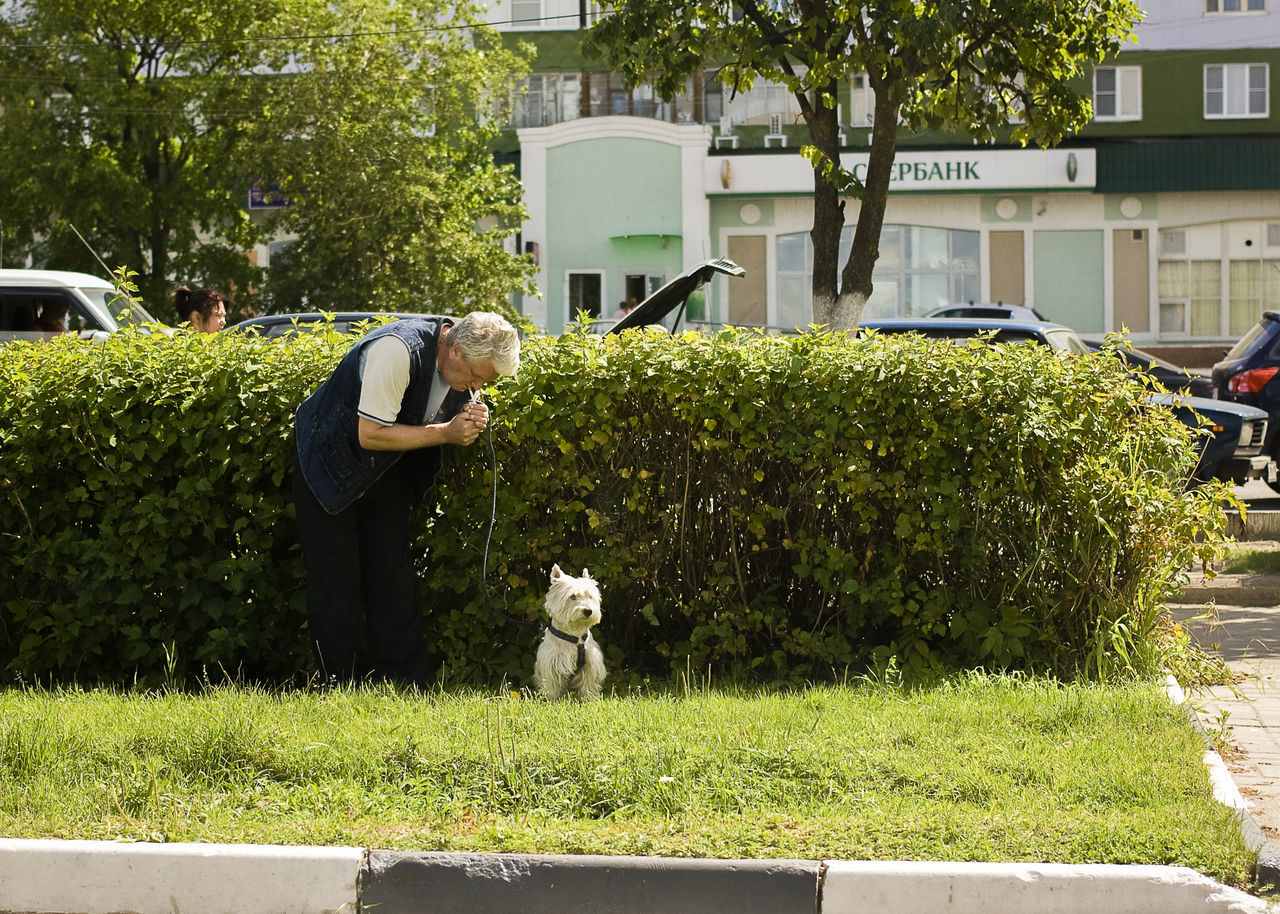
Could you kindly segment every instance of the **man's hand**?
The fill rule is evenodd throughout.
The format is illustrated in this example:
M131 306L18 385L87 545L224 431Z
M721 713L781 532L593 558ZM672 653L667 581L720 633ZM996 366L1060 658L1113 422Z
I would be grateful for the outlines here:
M483 402L470 402L465 405L462 411L447 423L422 426L399 424L384 426L363 417L358 418L358 438L360 446L368 450L382 451L391 450L406 451L445 444L471 445L488 425L489 415L488 407Z
M451 443L466 445L471 445L487 426L489 417L488 408L483 402L468 402L461 412L449 422L447 428Z

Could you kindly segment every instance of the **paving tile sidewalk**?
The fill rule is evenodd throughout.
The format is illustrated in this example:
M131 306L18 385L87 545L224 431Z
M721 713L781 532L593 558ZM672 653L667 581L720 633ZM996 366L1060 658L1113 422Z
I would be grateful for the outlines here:
M1182 596L1184 602L1170 606L1171 613L1202 646L1220 655L1231 667L1246 678L1235 685L1198 691L1189 697L1205 729L1212 733L1223 732L1229 747L1221 755L1253 817L1273 847L1280 847L1280 576L1222 576L1204 585L1194 581ZM1211 600L1215 603L1217 620L1197 619ZM1256 586L1250 587L1247 578L1253 578Z

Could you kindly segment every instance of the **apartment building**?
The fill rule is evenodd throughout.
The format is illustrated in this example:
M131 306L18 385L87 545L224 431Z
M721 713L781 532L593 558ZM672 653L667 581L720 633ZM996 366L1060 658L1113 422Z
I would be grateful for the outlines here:
M1209 365L1267 309L1280 309L1280 119L1271 105L1272 76L1280 67L1280 0L1163 0L1151 4L1134 42L1088 76L1094 104L1094 121L1078 135L1049 150L972 143L952 137L902 135L867 316L918 315L942 303L977 300L1023 304L1088 334L1126 327L1136 343L1190 365ZM808 324L812 169L797 153L806 136L794 99L782 87L759 84L735 96L706 73L673 102L662 102L647 86L627 91L617 76L580 57L577 43L598 13L582 0L505 0L491 5L489 21L539 48L533 72L513 104L508 147L518 158L529 214L520 242L538 257L540 298L524 301L524 311L552 334L582 311L608 317L625 298L641 298L692 262L725 255L746 268L746 278L717 280L696 308L706 320L786 327ZM865 166L873 107L866 82L854 74L841 97L842 160L853 171ZM846 206L846 244L850 244L857 202Z

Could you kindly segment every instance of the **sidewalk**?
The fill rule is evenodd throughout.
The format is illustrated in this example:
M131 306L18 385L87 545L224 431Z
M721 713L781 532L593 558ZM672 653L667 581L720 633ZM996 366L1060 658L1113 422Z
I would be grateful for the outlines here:
M1221 575L1209 582L1193 581L1183 595L1183 602L1169 606L1175 620L1182 623L1203 647L1222 656L1245 679L1233 686L1215 687L1190 696L1203 727L1212 734L1223 733L1230 748L1223 752L1223 759L1258 826L1273 845L1280 845L1280 575ZM1195 618L1210 600L1216 604L1217 620Z

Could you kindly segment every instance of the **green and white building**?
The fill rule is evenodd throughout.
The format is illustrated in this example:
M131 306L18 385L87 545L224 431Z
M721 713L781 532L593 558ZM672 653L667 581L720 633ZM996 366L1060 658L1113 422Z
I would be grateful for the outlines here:
M1189 365L1209 365L1267 309L1280 309L1280 117L1271 108L1272 77L1280 67L1280 0L1158 0L1137 30L1138 40L1091 74L1095 119L1081 134L1050 150L984 146L927 136L901 135L868 316L917 315L941 304L973 300L1025 304L1086 334L1127 327L1135 343ZM808 324L812 174L798 153L806 137L795 102L782 86L761 85L732 98L707 73L671 104L658 101L648 86L626 91L619 77L583 60L576 49L596 10L579 0L505 0L491 5L489 20L539 48L533 73L514 105L508 148L517 155L530 218L520 232L524 251L536 251L540 294L521 305L534 322L557 334L580 309L608 318L625 298L639 298L699 259L725 255L747 269L746 278L713 282L705 306L705 320L785 327ZM844 165L855 170L866 161L872 106L866 82L855 76L840 99ZM847 236L851 236L857 201L847 202Z

